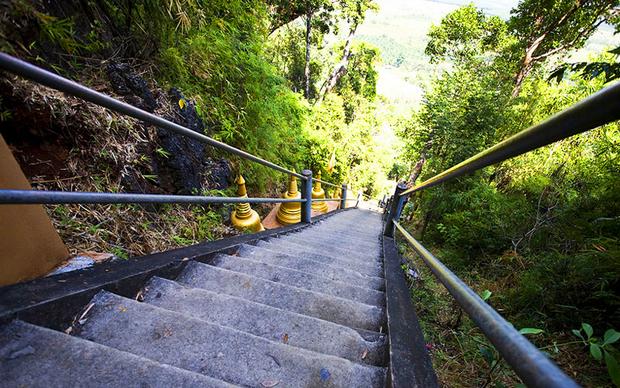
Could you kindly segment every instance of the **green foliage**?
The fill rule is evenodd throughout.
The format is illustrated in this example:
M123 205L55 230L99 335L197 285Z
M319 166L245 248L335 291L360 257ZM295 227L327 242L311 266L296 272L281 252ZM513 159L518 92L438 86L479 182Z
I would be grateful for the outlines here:
M303 134L303 119L305 108L300 98L289 90L284 81L268 61L264 52L266 15L260 2L232 1L210 3L208 7L202 7L202 16L198 22L193 22L184 29L183 39L179 41L172 38L179 35L178 31L170 31L170 36L165 38L161 58L162 79L170 85L179 87L196 101L208 129L209 134L222 141L276 163L291 167L297 167L299 148ZM271 181L281 179L281 176L268 169L240 160L237 167L248 177L248 185L263 189ZM173 28L170 21L167 29Z
M458 64L462 64L477 59L483 59L488 60L489 53L496 52L508 38L506 23L500 18L496 16L487 16L472 4L459 8L445 16L438 26L433 25L428 33L429 40L425 52L429 56L432 63L438 62L449 59Z
M613 329L608 329L604 334L603 338L598 338L593 336L594 330L590 324L586 323L582 323L581 329L573 329L572 332L576 337L580 338L584 345L588 348L591 355L596 361L601 362L604 358L608 373L612 381L615 386L620 386L620 367L615 356L618 352L611 346L620 339L620 333Z
M125 260L129 259L129 255L127 251L124 249L120 247L112 247L111 249L111 253L115 256L121 259Z
M303 160L304 165L313 166L314 171L321 170L323 178L329 181L350 183L357 189L365 189L366 193L376 194L378 178L386 173L391 166L390 156L379 152L373 135L377 129L377 123L374 104L364 99L359 99L358 113L352 121L348 121L344 100L339 95L332 93L320 104L315 106L308 121L308 137L304 147L307 151ZM335 153L336 163L333 172L329 173L325 170L332 153Z
M518 39L520 46L526 46L535 38L541 36L542 32L547 34L536 48L532 54L534 56L549 52L565 46L569 48L580 48L595 30L599 23L607 17L609 10L618 5L618 0L595 0L584 2L576 2L572 0L549 1L533 0L523 0L513 9L509 24L511 31Z
M587 321L598 327L612 327L620 320L618 290L620 283L620 182L617 177L620 166L620 125L613 123L416 194L407 210L414 216L409 228L416 230L425 243L440 249L442 260L461 277L474 280L470 284L492 292L492 304L535 342L568 330L578 321ZM509 23L487 16L470 6L454 11L429 33L427 52L435 62L449 60L453 66L436 80L425 95L425 104L410 119L400 123L398 132L406 144L405 155L410 160L426 159L420 179L427 179L526 128L540 122L602 88L606 81L604 71L584 77L566 71L566 82L548 84L548 67L533 71L525 81L518 97L513 97L514 76L522 64L521 52L545 27L556 10L525 10L528 6L569 7L576 2L549 2L531 0L522 2ZM563 33L562 28L554 29L555 39L543 43L538 54L558 49L570 38L576 48L589 33L582 28L592 25L592 11L603 2L592 2L574 13L581 15L569 23L575 31ZM605 354L602 339L587 345L594 358L605 362L613 382L617 364L614 349ZM493 369L496 358L492 348L480 344L476 346L477 355ZM605 53L591 62L611 63L616 58ZM530 16L544 19L542 26L536 26ZM586 343L593 335L585 333ZM606 338L613 340L612 332Z
M376 96L376 90L378 75L376 69L379 59L379 53L378 49L366 43L360 42L356 42L352 47L348 67L349 71L338 80L334 91L338 94L343 97L343 101L347 122L352 122L356 113L356 108L365 102L361 100L373 101ZM342 52L342 48L335 52Z
M268 41L267 54L271 61L287 80L289 86L294 92L303 93L305 86L305 78L304 74L305 66L305 29L297 25L283 27L272 35ZM324 71L325 59L318 55L312 55L310 63L310 67L311 85L310 96L316 96L318 92L317 87L320 77ZM312 33L311 42L313 46L321 47L323 38L323 34L319 31L315 29Z

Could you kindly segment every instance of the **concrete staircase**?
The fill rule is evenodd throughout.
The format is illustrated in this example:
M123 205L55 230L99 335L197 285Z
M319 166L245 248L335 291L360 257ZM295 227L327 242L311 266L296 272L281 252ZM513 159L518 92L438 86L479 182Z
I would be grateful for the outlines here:
M231 386L264 387L381 387L386 385L387 349L383 263L381 255L381 218L379 214L361 210L349 210L325 219L304 229L251 245L241 244L233 254L217 254L206 264L191 260L176 279L150 278L135 301L106 291L99 292L76 318L75 324L65 333L16 320L0 327L0 385L38 387L61 386L127 386L131 387L180 386L226 387Z

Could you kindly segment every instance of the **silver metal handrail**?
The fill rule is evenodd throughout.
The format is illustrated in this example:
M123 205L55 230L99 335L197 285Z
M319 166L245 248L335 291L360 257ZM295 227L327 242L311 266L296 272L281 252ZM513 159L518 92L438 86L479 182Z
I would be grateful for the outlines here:
M455 275L408 233L398 222L404 205L411 193L438 185L444 182L577 134L620 119L620 82L598 92L535 126L529 128L483 151L447 170L411 188L407 188L404 183L398 183L391 199L384 229L384 236L392 239L394 235L394 228L398 229L434 274L444 285L463 309L469 315L515 371L528 386L545 387L578 387L575 383L503 318L480 298Z
M437 278L445 287L491 342L526 385L533 387L561 387L565 388L578 387L578 385L537 348L531 343L497 312L485 302L470 288L405 230L395 219L394 221L396 227Z
M399 195L404 196L423 189L432 187L444 182L475 171L485 167L514 157L557 141L620 119L620 82L601 90L566 109L539 124L522 131L490 148L483 151L431 178L415 186L404 191Z
M261 164L270 168L303 179L307 179L302 175L256 156L216 140L212 138L133 106L43 69L4 53L0 53L0 68L54 89L58 90L117 112L137 119L158 127L164 128L234 154L248 160Z
M318 179L314 178L313 179L314 181L319 182L326 185L335 187L339 187L341 186L333 183Z
M201 204L224 203L282 203L293 202L304 203L307 199L263 198L202 196L149 194L127 193L78 192L49 191L37 190L14 190L0 189L0 204L109 204L132 203L154 203Z
M297 177L308 183L312 181L311 171L307 174L300 174L202 134L126 103L19 59L5 53L0 52L0 68L49 87L158 127L167 129L236 155L240 157L263 165L270 168ZM28 204L75 203L225 203L276 203L295 202L306 203L310 197L310 192L302 199L266 198L247 198L188 196L120 193L66 192L38 191L34 190L0 190L0 204ZM302 212L304 222L310 222L310 213L305 206ZM322 180L316 180L324 184L337 187L338 185Z

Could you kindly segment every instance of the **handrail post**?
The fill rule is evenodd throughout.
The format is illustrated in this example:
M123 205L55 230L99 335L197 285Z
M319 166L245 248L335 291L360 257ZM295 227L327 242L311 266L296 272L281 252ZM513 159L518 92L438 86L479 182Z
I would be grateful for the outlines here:
M307 223L311 223L312 199L312 171L307 169L300 172L306 179L302 181L301 192L301 197L307 201L302 203L301 210L301 222Z
M402 210L402 204L405 198L399 195L408 188L404 182L399 182L396 186L394 194L392 198L391 204L387 219L386 221L383 235L389 237L394 237L394 229L395 227L393 221L395 219L400 219L400 213Z
M360 201L361 196L362 196L361 192L362 191L358 192L358 195L356 201L355 208L357 208Z
M347 190L347 186L348 185L344 184L342 186L342 191L340 208L345 210L346 206Z

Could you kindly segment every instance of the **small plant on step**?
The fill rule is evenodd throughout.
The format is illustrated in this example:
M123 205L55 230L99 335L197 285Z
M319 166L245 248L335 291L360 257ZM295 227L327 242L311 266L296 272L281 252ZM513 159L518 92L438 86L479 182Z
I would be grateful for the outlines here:
M612 345L620 339L620 332L613 329L608 329L604 334L602 339L594 336L594 329L589 323L582 323L581 328L572 330L572 333L579 338L580 338L584 345L588 347L591 355L594 359L600 362L604 359L610 378L615 386L620 386L620 367L615 356L617 351Z

